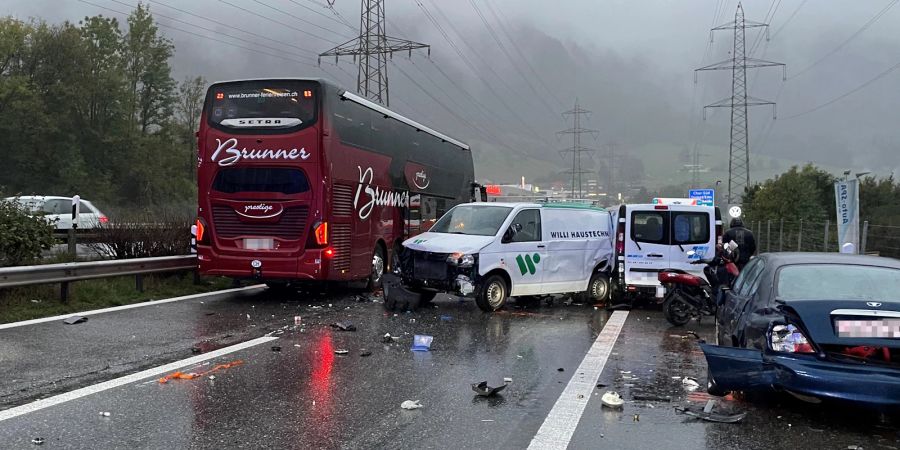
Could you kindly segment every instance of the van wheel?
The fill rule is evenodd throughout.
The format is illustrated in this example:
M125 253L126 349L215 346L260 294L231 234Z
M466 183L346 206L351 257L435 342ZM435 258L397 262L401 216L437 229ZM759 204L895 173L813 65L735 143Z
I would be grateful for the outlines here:
M385 263L384 252L380 246L376 246L372 258L372 269L369 277L367 281L367 289L371 291L380 288L385 269Z
M479 308L486 312L493 312L502 308L505 304L508 297L508 288L504 279L498 275L492 275L485 280L479 293L476 297L476 303Z
M609 278L606 274L597 272L592 276L587 289L587 298L597 303L601 303L608 302L610 296L611 286Z

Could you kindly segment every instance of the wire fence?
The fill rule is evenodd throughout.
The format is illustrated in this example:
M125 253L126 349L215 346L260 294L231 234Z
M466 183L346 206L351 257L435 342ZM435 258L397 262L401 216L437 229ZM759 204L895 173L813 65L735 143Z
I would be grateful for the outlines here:
M753 221L748 224L756 237L758 252L839 252L841 244L838 240L835 221L818 222L775 220ZM866 220L861 226L858 252L896 258L900 258L900 226L871 224Z

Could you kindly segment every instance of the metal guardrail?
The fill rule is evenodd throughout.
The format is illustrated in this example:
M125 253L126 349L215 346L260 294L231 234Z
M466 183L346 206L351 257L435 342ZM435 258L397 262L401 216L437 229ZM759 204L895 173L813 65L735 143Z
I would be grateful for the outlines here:
M143 291L143 285L142 276L146 274L187 270L193 270L197 268L197 260L196 255L173 256L67 263L0 268L0 288L5 288L44 284L61 283L61 299L66 302L68 295L68 284L71 282L92 279L132 275L136 275L136 289Z

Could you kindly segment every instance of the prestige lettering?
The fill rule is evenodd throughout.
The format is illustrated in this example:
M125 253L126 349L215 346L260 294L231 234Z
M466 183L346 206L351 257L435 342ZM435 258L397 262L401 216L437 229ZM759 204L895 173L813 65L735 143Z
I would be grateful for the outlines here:
M252 211L260 211L264 214L269 212L275 208L271 205L265 204L258 204L256 205L245 205L244 210L245 213Z

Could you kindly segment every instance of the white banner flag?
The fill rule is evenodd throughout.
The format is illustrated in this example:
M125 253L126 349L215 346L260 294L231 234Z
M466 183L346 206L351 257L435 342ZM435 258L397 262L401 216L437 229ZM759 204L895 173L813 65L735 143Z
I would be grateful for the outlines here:
M837 217L838 248L847 243L851 243L858 252L859 246L859 183L857 179L852 180L840 181L835 182L835 190Z

